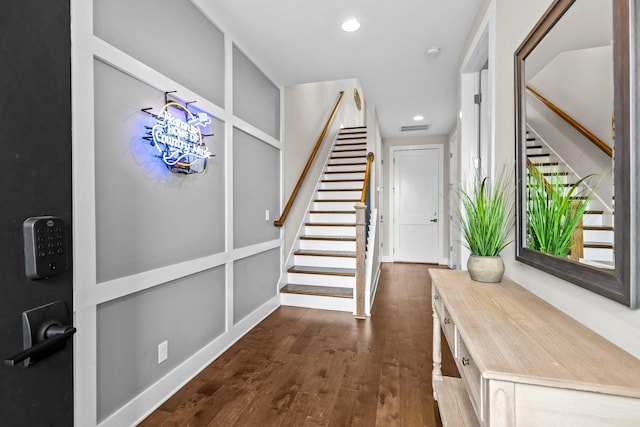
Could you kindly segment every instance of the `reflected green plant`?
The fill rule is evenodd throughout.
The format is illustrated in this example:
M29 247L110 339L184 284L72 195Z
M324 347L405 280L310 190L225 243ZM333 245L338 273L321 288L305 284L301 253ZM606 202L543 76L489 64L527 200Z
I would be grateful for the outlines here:
M565 185L561 174L553 173L546 178L535 166L529 164L527 178L527 239L529 248L560 257L567 257L571 250L573 232L580 222L594 193L594 189L590 190L580 184L586 183L593 175L588 175L569 186Z

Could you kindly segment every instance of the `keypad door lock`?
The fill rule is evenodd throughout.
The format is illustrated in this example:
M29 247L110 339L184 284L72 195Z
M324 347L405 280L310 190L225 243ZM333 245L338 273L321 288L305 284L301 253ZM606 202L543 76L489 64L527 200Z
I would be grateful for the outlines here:
M23 223L24 248L25 262L25 272L27 278L33 280L46 278L64 272L67 267L68 252L66 234L64 221L60 218L52 216L28 217Z

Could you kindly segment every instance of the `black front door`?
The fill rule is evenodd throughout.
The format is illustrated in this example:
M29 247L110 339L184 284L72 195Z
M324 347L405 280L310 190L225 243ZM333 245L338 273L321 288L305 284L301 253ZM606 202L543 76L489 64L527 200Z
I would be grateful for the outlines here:
M56 301L62 301L68 311L72 311L72 260L71 101L71 54L69 1L6 0L0 14L0 333L0 357L4 360L23 349L22 312ZM73 426L73 351L71 338L62 349L28 367L21 363L11 366L4 362L0 366L0 426ZM43 279L29 280L25 271L23 224L28 217L55 216L62 220L63 233L59 227L54 235L66 234L66 270L58 255L58 262L48 264L56 270Z

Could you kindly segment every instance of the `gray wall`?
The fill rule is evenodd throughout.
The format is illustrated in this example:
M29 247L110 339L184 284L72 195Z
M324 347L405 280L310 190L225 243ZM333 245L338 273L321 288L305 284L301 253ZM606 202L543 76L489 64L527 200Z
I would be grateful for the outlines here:
M95 35L142 62L218 105L224 106L224 34L213 24L189 1L157 0L93 0ZM169 92L175 88L165 88Z
M94 194L76 194L79 216L88 214L81 209L95 200L95 236L76 236L82 246L90 245L95 237L95 281L81 291L75 301L82 310L95 309L95 343L85 338L77 348L77 360L91 360L95 344L96 364L94 372L90 362L81 365L80 376L96 377L94 384L98 402L89 400L89 405L96 405L97 421L112 425L130 425L161 402L149 402L157 396L169 393L203 367L194 362L212 359L275 306L280 269L280 232L272 225L280 207L280 90L241 51L224 42L224 35L189 1L93 0L94 34L110 45L92 52L91 35L84 35L82 55L77 56L91 76L75 76L83 82L91 82L93 105L80 105L79 111L93 113L93 140L74 140L74 144L93 144ZM157 113L165 101L166 79L193 92L194 99L181 99L179 92L171 96L183 102L200 101L189 108L206 108L220 116L203 132L215 135L204 140L212 155L203 174L182 175L170 172L158 157L157 149L144 139L145 126L153 126L155 119L140 110L150 106ZM234 88L225 78L225 57L234 57ZM157 364L157 345L167 339L169 359ZM232 93L235 109L225 107L224 93ZM94 335L93 322L81 329L85 337ZM237 126L231 134L224 135L230 121ZM266 222L264 210L270 210L272 218ZM231 217L234 227L227 229Z
M243 52L234 45L233 52L233 107L235 115L250 123L274 138L280 139L280 91L253 63Z
M240 130L234 128L234 249L279 238L279 230L272 224L279 212L279 188L280 154L279 150ZM265 210L270 211L270 219L266 221Z
M223 266L196 274L144 291L102 304L97 309L98 419L101 420L142 391L225 331L225 270ZM161 364L157 364L157 345L168 340L168 359Z
M214 132L215 136L203 139L211 152L217 156L210 159L203 174L184 175L170 172L157 156L157 150L142 138L145 125L153 126L155 120L139 109L152 106L157 112L164 102L164 94L96 59L94 72L95 90L96 214L97 281L102 282L224 251L224 172L224 125L215 119L207 132Z
M280 256L279 249L274 249L266 252L239 260L234 263L234 295L242 295L244 298L234 298L234 324L239 322L254 310L271 298L277 294L277 283L280 273L279 262Z

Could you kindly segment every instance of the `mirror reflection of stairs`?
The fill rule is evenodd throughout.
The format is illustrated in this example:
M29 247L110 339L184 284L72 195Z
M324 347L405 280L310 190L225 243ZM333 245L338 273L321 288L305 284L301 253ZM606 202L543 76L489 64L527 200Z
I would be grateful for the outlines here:
M300 234L296 239L292 256L287 262L287 283L281 290L282 304L347 311L353 311L353 297L355 285L356 257L356 211L354 206L360 199L364 183L367 157L366 128L362 127L342 128L336 139L306 216Z
M583 234L583 254L579 262L601 268L608 269L614 269L614 238L613 215L613 200L610 207L605 205L595 197L590 200L588 208L584 213L582 226ZM541 172L545 179L552 176L560 176L567 189L581 178L568 172L569 168L541 141L528 129L526 141L526 155L529 162ZM577 198L585 198L581 196Z

